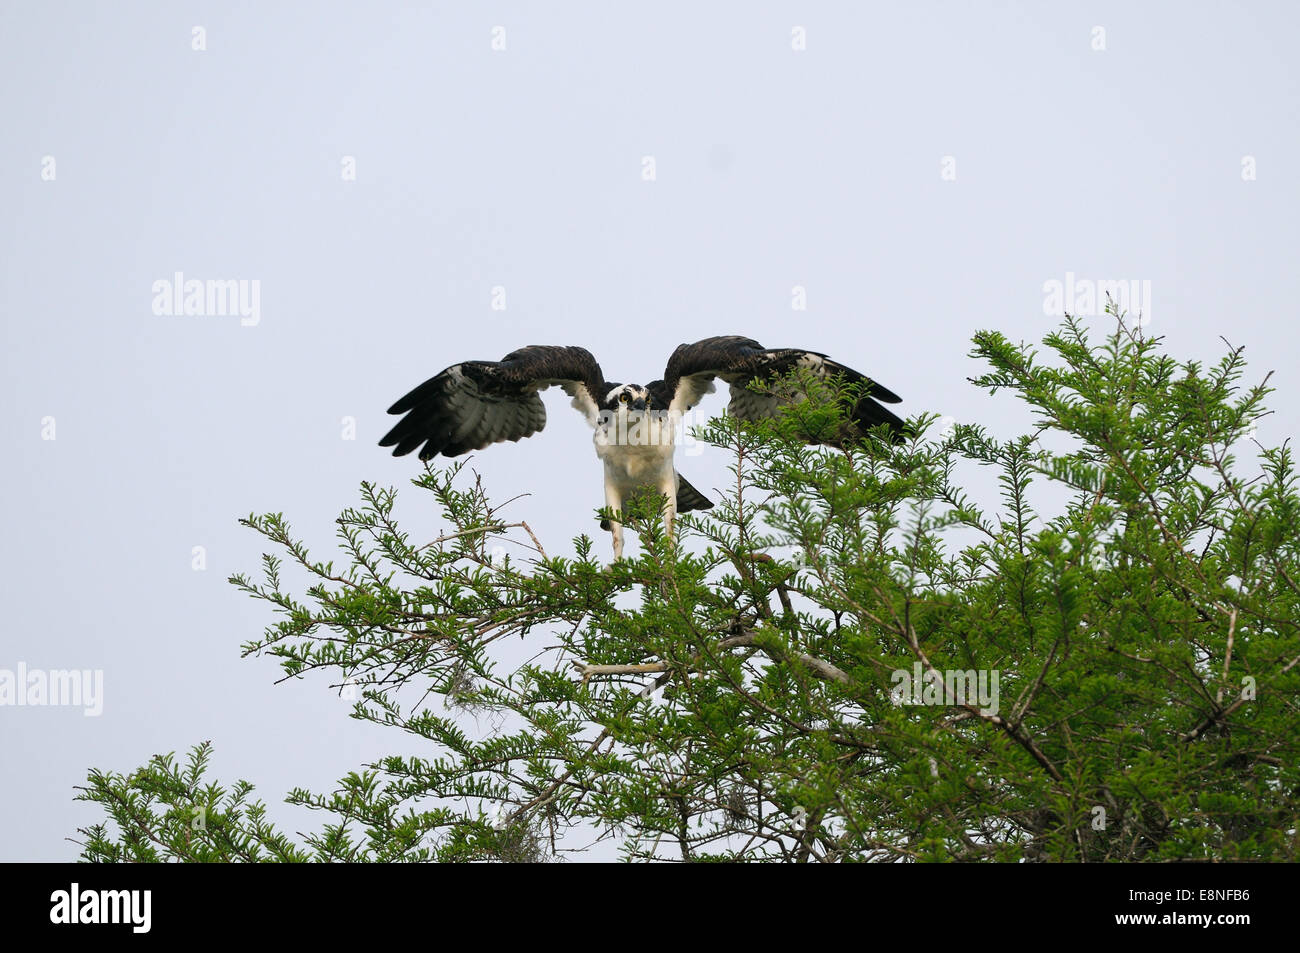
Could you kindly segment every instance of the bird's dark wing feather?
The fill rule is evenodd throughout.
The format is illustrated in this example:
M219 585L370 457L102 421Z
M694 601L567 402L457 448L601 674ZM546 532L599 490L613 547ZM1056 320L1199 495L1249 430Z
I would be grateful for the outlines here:
M542 430L547 416L538 391L557 384L573 398L572 402L594 425L606 387L600 367L591 353L580 347L534 345L515 350L498 362L468 361L447 368L406 394L390 407L388 413L405 415L380 441L380 446L394 446L393 455L402 456L422 446L419 457L427 460L440 453L452 457L502 441L516 441Z
M713 378L720 378L730 385L729 413L741 419L754 420L777 415L781 405L800 399L801 395L768 390L756 391L749 389L750 382L788 373L795 367L802 367L821 377L840 375L849 383L866 385L865 393L854 409L851 417L860 431L885 423L889 425L896 438L901 439L905 422L877 402L898 403L902 398L855 370L832 360L822 353L792 348L768 349L749 337L731 335L714 337L677 347L668 361L663 380L653 382L649 387L657 404L684 413L713 390Z

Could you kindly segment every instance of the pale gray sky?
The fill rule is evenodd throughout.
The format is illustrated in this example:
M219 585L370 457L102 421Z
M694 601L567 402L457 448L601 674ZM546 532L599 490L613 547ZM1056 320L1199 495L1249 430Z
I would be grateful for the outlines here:
M1294 53L1300 9L1295 3L524 3L2 3L0 7L0 178L4 529L0 669L102 669L103 715L67 708L0 707L0 860L71 860L77 849L63 839L100 814L70 799L90 765L127 771L158 753L213 739L219 778L247 777L292 830L306 820L278 802L296 784L320 790L400 740L350 720L319 679L279 686L273 661L238 657L271 617L224 582L231 571L255 571L263 545L234 521L252 511L282 510L322 556L361 479L403 485L416 467L375 447L393 399L448 364L538 342L587 345L613 380L654 379L675 344L727 331L828 352L902 394L904 413L931 411L1015 432L1025 413L970 386L969 336L982 327L1037 341L1056 320L1044 313L1044 283L1067 278L1150 282L1150 324L1180 356L1216 357L1221 334L1247 346L1256 372L1281 371L1261 439L1273 443L1294 431L1300 246L1300 72ZM496 499L532 492L513 509L560 551L601 503L600 475L583 422L554 394L544 435L480 453L476 461ZM259 317L155 315L153 284L173 277L259 281ZM710 453L680 463L705 493L724 482L726 459ZM405 521L432 532L427 505L411 490ZM192 570L192 547L206 546L207 570ZM341 418L356 417L356 440L341 439ZM793 287L806 288L806 311L792 309ZM493 287L505 287L506 310L492 310ZM654 156L656 179L643 179L643 157ZM342 177L345 156L355 157L355 182Z

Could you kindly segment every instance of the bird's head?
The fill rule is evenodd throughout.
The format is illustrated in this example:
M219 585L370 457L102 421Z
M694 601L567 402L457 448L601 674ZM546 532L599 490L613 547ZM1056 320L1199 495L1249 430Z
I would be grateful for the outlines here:
M630 412L641 412L651 408L651 395L648 389L640 385L634 384L623 384L613 388L605 397L604 409L623 414Z

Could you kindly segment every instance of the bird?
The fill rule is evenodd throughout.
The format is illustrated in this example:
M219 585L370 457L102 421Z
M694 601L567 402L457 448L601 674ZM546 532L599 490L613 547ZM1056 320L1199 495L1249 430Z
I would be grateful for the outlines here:
M662 378L645 385L607 381L593 353L579 346L531 345L512 350L499 361L464 361L445 368L394 402L387 412L402 417L378 443L399 457L419 449L419 458L426 461L440 455L451 458L504 441L517 441L542 431L548 418L539 392L558 385L594 429L595 451L604 466L604 504L617 518L628 498L647 489L664 497L664 528L670 541L676 514L712 508L713 503L677 472L674 461L674 433L683 415L714 390L718 378L730 387L729 414L751 422L779 414L781 406L807 399L801 391L781 387L769 379L800 367L816 378L840 377L863 388L848 421L848 432L805 436L808 442L842 447L876 426L887 424L892 441L900 442L909 431L903 421L880 403L900 403L900 396L822 353L799 348L767 348L745 335L722 335L678 346L669 358ZM602 520L601 528L611 532L615 560L623 558L623 524L616 518Z

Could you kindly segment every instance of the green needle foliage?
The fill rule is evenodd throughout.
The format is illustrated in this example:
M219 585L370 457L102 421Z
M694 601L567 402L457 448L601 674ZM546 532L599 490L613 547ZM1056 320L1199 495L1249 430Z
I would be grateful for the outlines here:
M800 437L839 432L852 388L801 381L810 398L763 426L717 417L701 435L731 456L734 484L715 510L682 518L675 546L665 540L653 500L636 503L625 516L643 542L641 555L605 566L584 534L569 558L547 554L526 523L509 521L461 466L429 470L413 482L437 502L448 529L427 543L398 528L395 491L362 484L362 504L338 518L342 563L316 561L278 513L242 521L272 544L259 581L237 574L230 581L279 617L244 653L273 655L289 676L314 677L355 699L353 717L397 729L402 750L344 778L332 794L294 790L286 799L328 819L320 833L291 838L274 830L246 782L227 789L203 780L209 746L200 744L183 767L162 756L130 775L93 771L78 797L101 804L108 818L82 832L83 860L534 861L574 856L604 840L628 860L927 861L1296 860L1300 778L1300 508L1291 450L1250 439L1269 388L1242 386L1243 352L1230 348L1214 367L1180 362L1115 312L1116 330L1096 343L1073 317L1044 339L1046 356L989 331L975 336L973 355L987 367L974 385L1028 402L1033 432L1006 441L971 423L895 445L875 434L843 452L804 444ZM918 691L956 672L997 685L995 699L957 691ZM1002 501L984 508L963 487L995 475ZM898 673L921 677L912 694ZM307 580L295 596L287 574ZM936 418L912 421L920 435Z

